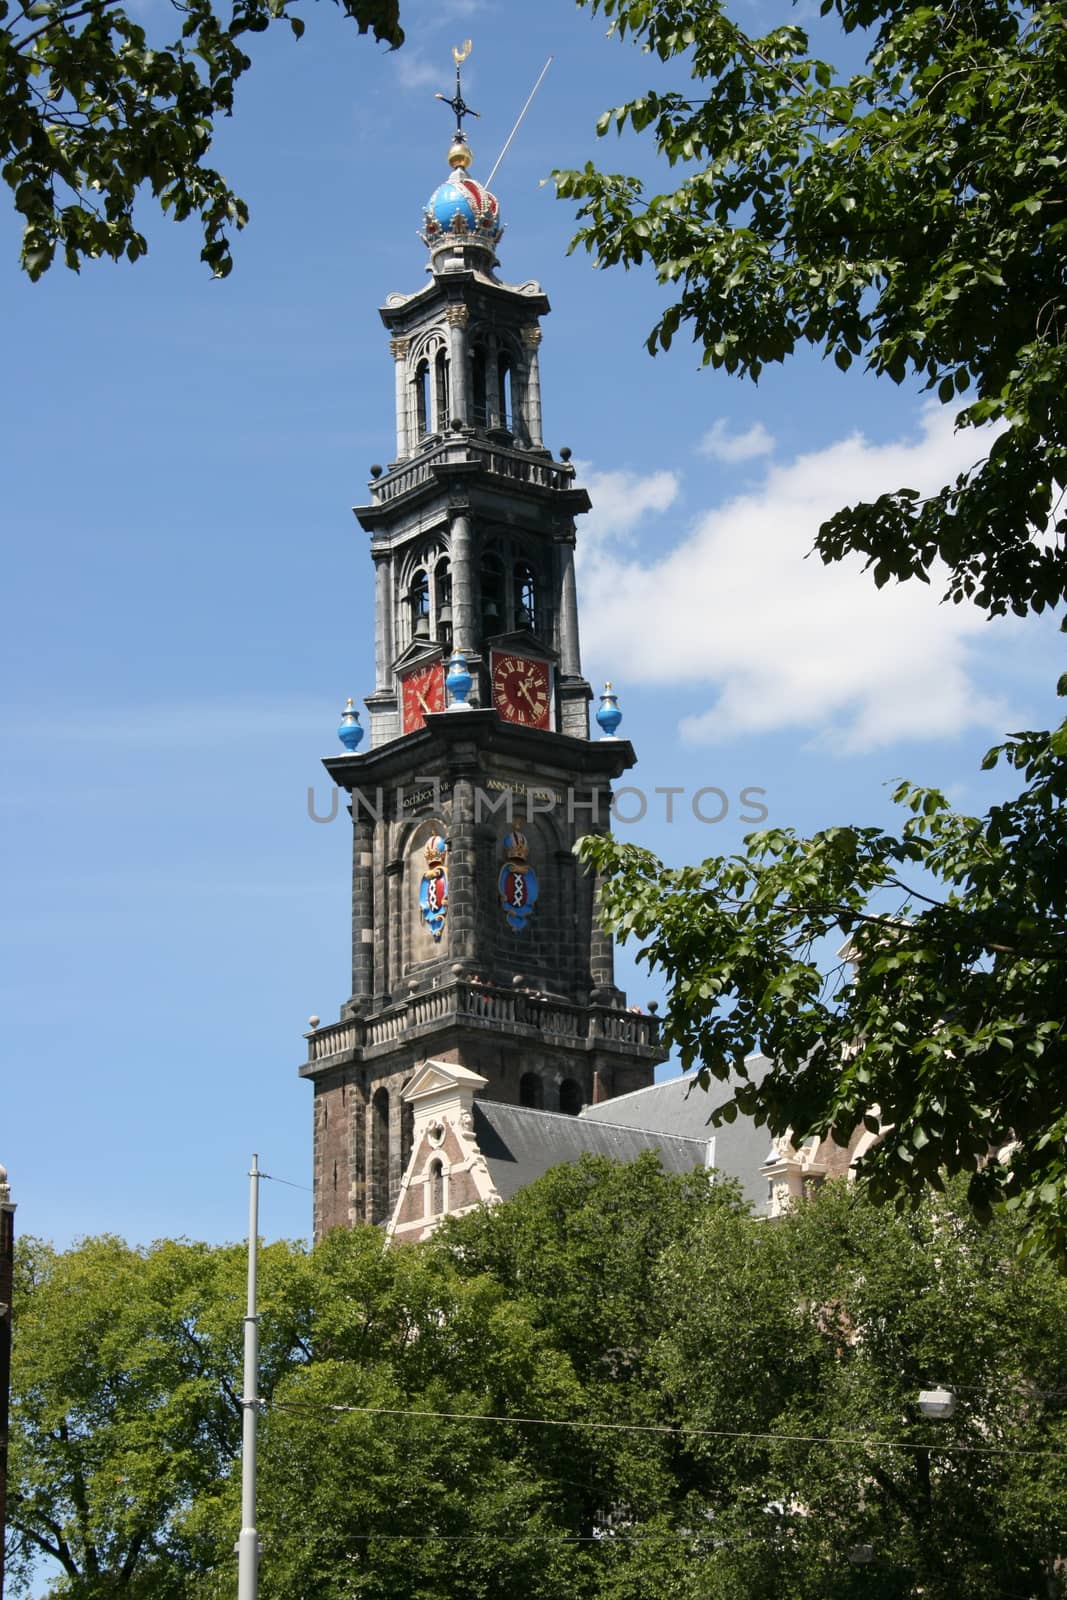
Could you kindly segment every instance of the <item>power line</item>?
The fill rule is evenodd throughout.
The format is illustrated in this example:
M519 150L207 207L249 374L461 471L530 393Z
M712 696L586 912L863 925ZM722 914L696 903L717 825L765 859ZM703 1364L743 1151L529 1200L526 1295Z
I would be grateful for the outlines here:
M261 1179L278 1183L309 1193L314 1193L313 1189L309 1186L301 1184L263 1172L257 1174Z
M322 1402L271 1401L270 1408L284 1411L304 1411L435 1420L515 1426L555 1427L564 1429L663 1435L676 1438L699 1437L773 1443L817 1444L838 1447L923 1451L933 1454L971 1454L991 1456L1063 1458L1067 1452L1053 1448L1014 1449L1009 1447L887 1439L862 1435L834 1436L701 1428L687 1425L623 1423L521 1416L515 1417L431 1410L333 1404Z

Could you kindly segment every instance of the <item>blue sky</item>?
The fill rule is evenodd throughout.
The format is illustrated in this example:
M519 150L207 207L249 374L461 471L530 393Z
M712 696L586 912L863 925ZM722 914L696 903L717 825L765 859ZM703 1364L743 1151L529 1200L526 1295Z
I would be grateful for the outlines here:
M736 848L742 836L740 789L761 787L772 820L805 828L890 817L885 781L903 773L945 786L964 809L984 803L976 758L1009 727L1045 725L1054 714L1054 637L1049 626L983 622L918 591L876 591L857 569L829 575L803 559L819 519L851 495L936 482L972 454L922 397L804 358L753 385L703 370L683 339L653 362L642 345L662 297L647 276L594 273L585 255L566 256L573 214L541 180L594 154L619 169L646 161L639 145L594 140L598 112L645 88L659 69L567 0L409 3L409 46L390 58L320 7L302 41L266 36L215 155L253 209L229 280L214 283L199 262L197 229L143 213L151 254L134 267L99 264L29 285L16 270L18 223L0 204L0 258L7 326L2 400L7 560L3 625L3 1089L0 1156L10 1169L20 1228L65 1242L82 1233L233 1238L244 1230L248 1154L289 1183L310 1185L311 1090L296 1077L308 1015L332 1018L347 991L348 839L343 821L319 827L307 819L307 786L329 793L318 758L333 751L340 706L373 687L371 563L349 506L364 499L368 465L391 458L392 365L376 307L423 282L420 206L443 175L450 116L432 97L451 83L450 46L469 34L474 176L486 175L549 52L554 66L495 183L507 224L500 273L510 283L538 278L553 301L542 350L546 441L571 447L595 501L579 566L587 675L616 682L643 788L682 787L672 826L661 796L626 834L678 862ZM265 1234L306 1235L311 1195L275 1184L263 1196ZM696 822L686 797L714 784L731 799L721 824ZM645 1004L656 989L622 961L632 1000ZM777 19L775 5L750 0L752 29Z

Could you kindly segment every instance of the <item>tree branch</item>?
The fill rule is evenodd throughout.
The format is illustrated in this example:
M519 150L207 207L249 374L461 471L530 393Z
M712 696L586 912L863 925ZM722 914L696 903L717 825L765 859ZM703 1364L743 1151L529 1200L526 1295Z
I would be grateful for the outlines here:
M21 53L38 39L58 25L62 25L88 15L121 6L124 0L88 0L88 3L82 4L75 9L58 17L52 17L40 27L21 39L12 39L16 52Z

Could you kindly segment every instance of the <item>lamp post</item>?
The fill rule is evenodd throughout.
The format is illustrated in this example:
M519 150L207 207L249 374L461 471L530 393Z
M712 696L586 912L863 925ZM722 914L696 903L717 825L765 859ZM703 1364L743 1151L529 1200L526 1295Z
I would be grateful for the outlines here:
M947 1386L940 1385L920 1391L916 1398L916 1403L922 1416L937 1421L950 1419L956 1411L957 1399L955 1391ZM872 1543L862 1542L854 1545L847 1551L847 1561L855 1567L875 1567L884 1565ZM923 1493L928 1511L931 1498L930 1465L930 1449L922 1448L916 1451L916 1462L922 1484Z
M937 1386L931 1389L921 1391L918 1396L918 1406L921 1414L925 1417L936 1420L948 1420L955 1414L957 1402L956 1394L952 1389L944 1386Z
M0 1600L4 1598L4 1559L6 1543L6 1516L11 1334L12 1312L14 1248L14 1220L15 1204L11 1202L6 1169L0 1165Z

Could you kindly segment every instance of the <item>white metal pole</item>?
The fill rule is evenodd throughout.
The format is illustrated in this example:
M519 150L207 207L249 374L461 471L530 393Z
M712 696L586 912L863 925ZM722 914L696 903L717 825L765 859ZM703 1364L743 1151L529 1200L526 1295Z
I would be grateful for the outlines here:
M258 1200L259 1182L258 1156L254 1154L251 1161L250 1180L247 1311L244 1321L244 1375L242 1457L242 1522L238 1545L238 1600L257 1600L259 1547L256 1526L256 1443L258 1402L258 1326L257 1303Z
M522 122L553 60L550 54L518 118L485 183L486 189L490 185L519 129Z

